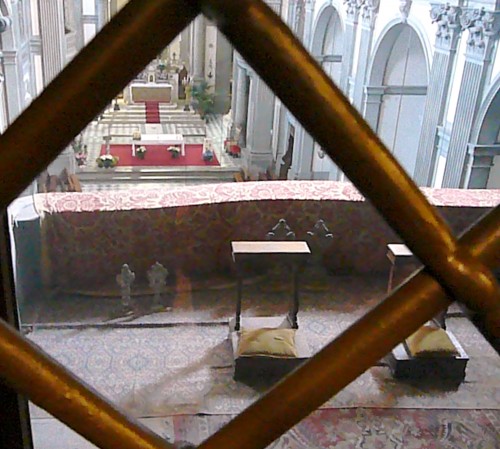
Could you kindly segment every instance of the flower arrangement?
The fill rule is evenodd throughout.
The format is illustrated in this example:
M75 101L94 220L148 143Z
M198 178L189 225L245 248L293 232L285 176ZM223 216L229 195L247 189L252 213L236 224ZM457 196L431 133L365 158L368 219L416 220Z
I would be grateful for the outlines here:
M135 151L135 156L140 159L144 159L145 157L146 151L147 153L147 148L144 146L139 146Z
M171 146L167 148L167 152L168 150L171 154L173 159L174 158L178 158L180 154L180 148L176 146Z
M87 158L87 152L85 151L80 151L76 153L75 154L75 158L78 166L83 166L86 164Z
M78 138L71 142L71 146L74 152L76 161L78 166L82 166L86 164L88 151L87 149L87 145L84 145L80 136L79 138Z
M119 158L110 154L106 154L99 156L96 160L97 164L99 168L112 168L116 166L119 160Z

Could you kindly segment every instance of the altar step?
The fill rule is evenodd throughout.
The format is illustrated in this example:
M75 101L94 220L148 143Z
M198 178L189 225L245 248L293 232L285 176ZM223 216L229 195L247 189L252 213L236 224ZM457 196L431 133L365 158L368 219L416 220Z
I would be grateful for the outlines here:
M202 169L197 169L182 167L177 167L173 170L171 167L161 168L144 168L132 171L129 169L119 167L111 171L102 169L98 171L82 171L76 174L82 183L105 184L125 183L129 182L140 183L159 183L163 182L184 183L197 183L195 184L209 183L228 182L233 181L235 173L239 172L239 168L229 167L205 167Z
M115 124L119 123L128 124L141 124L145 123L146 119L145 113L141 116L106 116L100 120L99 124ZM182 124L188 124L192 125L205 126L206 122L198 118L191 118L187 119L183 117L179 117L165 116L160 113L160 119L161 123Z

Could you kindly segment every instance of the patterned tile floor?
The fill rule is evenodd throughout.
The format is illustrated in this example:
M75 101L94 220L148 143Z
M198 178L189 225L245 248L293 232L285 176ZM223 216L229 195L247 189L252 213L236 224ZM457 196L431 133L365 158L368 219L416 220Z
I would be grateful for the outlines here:
M262 393L231 381L232 369L223 343L227 338L227 320L234 314L235 294L234 280L219 278L210 283L199 280L190 284L191 288L174 284L162 298L162 309L157 309L150 296L133 297L134 315L124 314L119 298L72 296L58 292L33 304L26 305L21 311L22 322L36 323L29 337L93 386L107 396L116 400L142 423L166 439L179 438L174 428L175 414L193 415L200 409L227 415L237 413ZM436 391L432 396L425 395L425 390L405 387L395 383L386 373L387 368L375 368L337 398L337 407L349 404L385 400L390 407L467 409L490 408L498 419L498 389L492 381L499 364L494 352L465 318L451 318L448 325L458 334L475 367L468 371L468 380L461 390L444 394ZM309 284L305 278L301 291L301 306L298 323L307 331L318 348L337 335L385 296L386 277L335 276L326 279L323 283ZM285 315L290 299L290 291L275 286L260 277L252 280L244 288L244 316ZM89 449L95 447L39 409L33 408L32 425L36 449ZM87 329L77 327L83 323L108 326ZM320 449L312 446L301 446L302 449ZM358 396L364 391L365 397L362 402Z

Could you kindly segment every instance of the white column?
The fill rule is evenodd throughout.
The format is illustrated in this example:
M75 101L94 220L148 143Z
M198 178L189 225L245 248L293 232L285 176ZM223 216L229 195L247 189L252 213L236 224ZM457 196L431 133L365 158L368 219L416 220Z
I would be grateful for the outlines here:
M192 27L191 52L191 72L195 82L204 79L204 66L205 44L205 18L200 14L194 21Z
M259 77L253 75L249 98L249 116L247 122L248 126L247 133L247 152L246 152L248 167L253 168L259 171L264 171L272 165L273 157L271 142L271 134L273 121L274 105L274 100L275 96L266 84Z
M487 12L483 10L465 10L461 17L462 26L469 30L467 43L466 58L450 140L443 180L443 187L452 188L461 188L466 187L465 182L468 177L472 164L468 163L467 156L467 150L471 134L484 93L485 84L490 71L492 53L495 47L500 26L500 12Z
M181 34L180 47L180 53L179 57L181 62L184 63L189 70L187 71L192 75L192 69L190 65L190 44L191 30L191 26L189 26L183 30Z
M236 92L236 98L233 115L235 127L239 127L241 129L240 140L240 144L246 147L246 143L247 124L249 120L248 113L249 92L247 90L248 79L246 70L237 64L236 59L235 58L235 64L237 68L237 83L235 88Z
M431 186L437 150L437 129L442 123L452 75L461 27L459 20L461 13L461 9L447 4L435 4L431 10L431 19L439 24L436 36L434 58L433 58L425 107L420 136L414 178L418 185L425 186Z
M42 45L42 64L44 79L44 86L48 85L57 75L65 65L65 44L64 17L63 0L38 0L39 13L40 33Z

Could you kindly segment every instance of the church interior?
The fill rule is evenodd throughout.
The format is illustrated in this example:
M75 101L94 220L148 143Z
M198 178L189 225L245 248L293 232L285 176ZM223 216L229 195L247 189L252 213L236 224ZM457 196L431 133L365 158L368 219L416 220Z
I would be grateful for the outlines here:
M287 25L296 43L289 44L291 55L301 42L325 77L294 79L294 68L283 67L282 80L275 86L265 70L278 60L260 48L263 65L257 68L215 16L199 15L117 88L104 75L87 84L85 97L44 131L51 141L83 124L45 165L36 160L36 178L26 182L7 203L0 235L0 290L0 396L8 404L0 414L0 440L22 449L89 449L114 446L103 435L113 419L125 440L129 423L106 409L109 404L142 429L129 440L138 447L266 447L279 449L362 448L497 448L500 440L500 334L477 306L482 298L467 303L432 263L433 251L440 254L440 241L427 231L435 225L444 235L461 236L474 250L439 263L470 261L486 248L470 226L487 221L497 248L500 199L500 2L492 0L433 3L423 0L243 0L248 13L264 8ZM78 74L85 54L116 22L118 33L150 7L133 0L0 0L0 149L1 191L10 190L9 163L20 129L58 89L71 91L65 73ZM3 351L3 320L29 345L44 353L63 370L91 389L90 397L77 388L63 392L61 374L51 395L16 396L8 350ZM378 172L365 169L354 137L351 148L333 148L346 142L333 119L330 136L302 120L301 109L308 109L313 122L325 123L332 99L332 81L351 115L362 137L372 133L388 162L394 187L402 178L418 192L405 204L391 188L382 189ZM331 377L331 385L343 385L293 424L278 411L302 408L300 371L314 365L312 376L328 384L327 351L338 340L338 365L350 366L363 351L370 364L347 381ZM245 437L221 444L217 438L242 412L266 443L244 444ZM392 315L392 326L379 314L361 344L349 339L370 315L389 308L391 303L408 299L405 314ZM432 281L441 295L426 312L431 319L402 338L406 316L424 314L410 296L429 300ZM71 398L78 396L104 401L81 425L71 420ZM498 253L480 259L488 271L477 283L491 281L492 301L498 301ZM402 336L378 356L365 353L380 332ZM267 423L273 420L285 426L276 438L267 437ZM299 393L279 399L278 392L290 379ZM132 60L156 45L151 43L127 49ZM251 417L275 393L276 410L266 407L264 417ZM421 221L407 219L425 201L430 205ZM45 141L28 154L47 151ZM426 240L424 245L414 243L412 233ZM139 446L143 434L154 443ZM366 193L372 186L383 200ZM55 401L69 394L68 404ZM102 422L102 433L91 424Z

